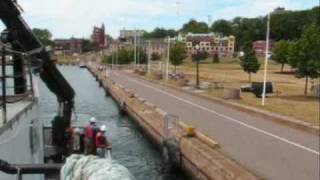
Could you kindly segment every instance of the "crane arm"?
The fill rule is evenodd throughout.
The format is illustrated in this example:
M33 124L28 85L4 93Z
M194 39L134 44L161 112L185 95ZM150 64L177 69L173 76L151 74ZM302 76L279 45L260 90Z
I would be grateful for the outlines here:
M55 128L53 123L53 130L60 131L58 136L63 137L66 129L70 127L71 121L71 117L74 104L74 99L75 93L73 89L56 67L49 54L41 43L33 33L22 17L20 11L20 9L14 0L0 0L0 18L6 27L7 28L3 34L1 38L2 42L10 44L13 50L25 52L25 53L33 51L33 57L40 60L41 64L40 73L40 77L46 85L50 91L56 95L59 105L59 112L58 119L62 120L64 129L62 131ZM64 142L59 143L62 147Z

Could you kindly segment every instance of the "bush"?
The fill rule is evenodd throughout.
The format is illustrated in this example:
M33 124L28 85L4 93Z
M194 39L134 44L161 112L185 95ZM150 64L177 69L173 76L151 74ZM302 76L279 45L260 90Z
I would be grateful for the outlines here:
M219 55L218 54L214 54L213 57L213 63L219 63L220 62Z

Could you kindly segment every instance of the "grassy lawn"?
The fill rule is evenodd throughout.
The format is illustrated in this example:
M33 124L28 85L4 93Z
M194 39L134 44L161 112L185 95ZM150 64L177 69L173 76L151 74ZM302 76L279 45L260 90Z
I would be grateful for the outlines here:
M280 65L273 62L270 62L268 70L268 81L273 82L275 93L269 96L266 100L266 107L261 106L261 99L256 98L252 93L241 93L241 100L232 100L234 102L278 113L284 115L289 116L317 125L318 123L318 99L312 96L306 97L304 95L304 88L305 80L296 78L293 74L288 73L282 74L280 73ZM202 82L206 82L223 84L226 87L230 87L239 88L241 85L248 84L248 74L245 73L240 66L238 61L230 59L226 61L222 60L220 64L213 64L208 61L200 65L200 77ZM195 64L187 60L182 66L177 67L178 72L182 72L186 74L188 79L193 83L195 82ZM216 97L223 98L223 89L210 89L204 94L210 97ZM263 63L261 60L261 70L256 74L252 74L252 81L263 82ZM290 72L290 68L285 66L285 72ZM175 83L169 82L171 84Z
M65 63L69 64L67 63L72 63L77 61L78 57L74 56L66 56L62 55L59 55L55 56L55 59L57 59L57 63Z

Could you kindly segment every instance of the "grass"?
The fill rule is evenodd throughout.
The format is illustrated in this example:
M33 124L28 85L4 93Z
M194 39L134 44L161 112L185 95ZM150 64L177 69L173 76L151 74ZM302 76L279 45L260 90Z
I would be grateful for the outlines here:
M272 82L274 86L274 94L269 96L266 100L266 106L261 106L261 99L256 98L252 93L241 93L241 100L233 100L233 102L258 108L278 113L287 116L293 117L318 126L318 106L318 98L310 96L306 97L304 95L304 87L305 83L304 79L299 79L294 76L294 74L290 73L290 68L286 66L284 71L288 73L279 73L281 66L271 61L268 68L268 81ZM224 85L224 87L231 87L238 88L242 85L249 84L248 79L248 75L242 69L238 61L233 59L226 60L221 60L221 63L215 64L210 63L210 60L204 61L200 66L200 78L202 82L219 83ZM195 81L195 64L189 60L177 68L177 71L185 73L190 80L194 83ZM212 89L205 92L208 97L214 97L223 98L223 90L221 89L216 90ZM261 70L256 74L252 74L252 81L263 82L263 64L261 59ZM171 85L175 83L169 82ZM165 81L161 82L165 84ZM308 94L311 94L310 90Z
M55 59L57 59L57 63L67 64L69 63L73 63L77 61L78 57L76 56L67 56L61 55L57 55L56 54Z

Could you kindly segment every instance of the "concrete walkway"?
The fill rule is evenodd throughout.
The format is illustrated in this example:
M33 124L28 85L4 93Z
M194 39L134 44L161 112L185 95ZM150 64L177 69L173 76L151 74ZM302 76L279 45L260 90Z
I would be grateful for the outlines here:
M178 115L184 121L194 126L221 144L221 150L230 157L246 167L258 176L266 179L279 180L319 180L319 136L300 130L292 128L266 120L259 116L233 109L226 106L166 87L144 80L136 78L120 71L113 71L110 77L118 83L133 91L150 102L158 106L167 112Z

